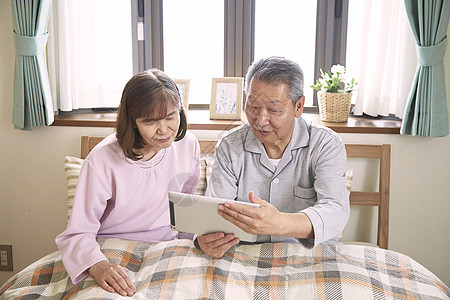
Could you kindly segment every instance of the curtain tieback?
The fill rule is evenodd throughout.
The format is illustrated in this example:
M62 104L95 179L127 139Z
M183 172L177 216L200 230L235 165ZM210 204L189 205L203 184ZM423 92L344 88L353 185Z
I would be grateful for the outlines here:
M42 35L36 36L21 36L14 32L14 38L15 44L16 54L23 56L35 56L40 54L44 52L48 37L49 33L48 32Z
M418 59L420 66L424 66L426 67L435 65L439 63L442 63L446 50L447 46L447 37L445 37L441 42L436 45L426 47L417 45L416 46L418 57Z

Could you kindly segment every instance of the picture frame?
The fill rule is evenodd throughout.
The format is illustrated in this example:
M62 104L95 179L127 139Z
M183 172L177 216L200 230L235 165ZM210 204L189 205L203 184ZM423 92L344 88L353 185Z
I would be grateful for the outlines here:
M190 79L173 79L173 80L177 86L177 87L179 91L183 106L183 109L186 115L187 116L189 101L189 93L190 83Z
M242 107L243 101L243 91L244 77L224 77L222 78L212 78L212 87L210 109L210 120L241 120Z

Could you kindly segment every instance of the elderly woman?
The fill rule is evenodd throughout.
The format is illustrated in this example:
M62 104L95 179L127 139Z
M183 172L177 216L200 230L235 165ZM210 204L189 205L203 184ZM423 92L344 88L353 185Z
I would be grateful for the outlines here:
M72 216L66 230L56 238L56 243L61 253L64 265L74 285L91 275L102 288L110 292L116 292L123 296L132 296L136 290L132 281L121 266L110 263L102 252L96 238L101 237L116 238L154 243L182 238L192 238L192 235L171 230L169 212L168 191L191 193L195 191L200 174L198 141L191 133L187 132L187 124L179 93L175 83L160 70L154 69L133 75L124 88L118 112L116 132L107 137L92 150L83 164L77 185Z
M346 190L346 177L345 172L346 156L345 147L340 137L330 129L309 123L301 117L303 111L305 99L303 95L303 72L298 64L281 57L271 57L255 61L249 68L245 82L246 104L245 111L248 123L232 130L217 144L215 152L215 161L207 190L207 195L261 204L259 208L245 206L229 203L219 206L218 214L247 232L259 235L256 243L275 242L301 243L310 247L323 243L338 243L337 237L345 227L349 216L349 199ZM196 246L212 257L220 257L231 247L240 241L231 234L218 232L200 236L195 240Z

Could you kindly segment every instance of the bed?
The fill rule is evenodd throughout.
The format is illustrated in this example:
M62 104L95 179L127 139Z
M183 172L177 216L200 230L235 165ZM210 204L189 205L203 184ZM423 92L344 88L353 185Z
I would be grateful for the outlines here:
M271 243L233 247L220 259L210 258L194 247L191 240L177 240L155 244L115 239L99 239L102 250L110 261L125 268L137 288L133 299L450 299L450 290L439 278L410 257L388 249L390 145L346 145L349 157L378 158L380 162L379 187L378 192L351 191L351 204L378 206L379 211L377 245L372 246L351 244L323 245L310 249L300 245L283 243ZM35 262L9 279L0 289L0 299L118 299L125 298L116 294L107 292L98 286L92 276L74 286L62 264L60 253L56 251ZM199 186L201 192L207 182L208 165L212 162L206 154L202 159L202 181ZM83 137L81 158L101 139ZM213 152L215 142L201 141L202 153Z

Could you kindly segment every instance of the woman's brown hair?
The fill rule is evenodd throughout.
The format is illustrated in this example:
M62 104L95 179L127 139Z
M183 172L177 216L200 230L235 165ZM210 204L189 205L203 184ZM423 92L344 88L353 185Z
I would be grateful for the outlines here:
M180 96L177 86L165 73L157 69L151 69L134 75L128 82L123 91L117 115L116 135L120 146L127 157L133 160L139 160L143 156L134 151L144 147L145 143L136 126L136 119L141 118L162 119L166 117L167 107L174 106L179 109L180 119L180 125L176 136L175 141L181 140L185 136L187 129L187 123Z

